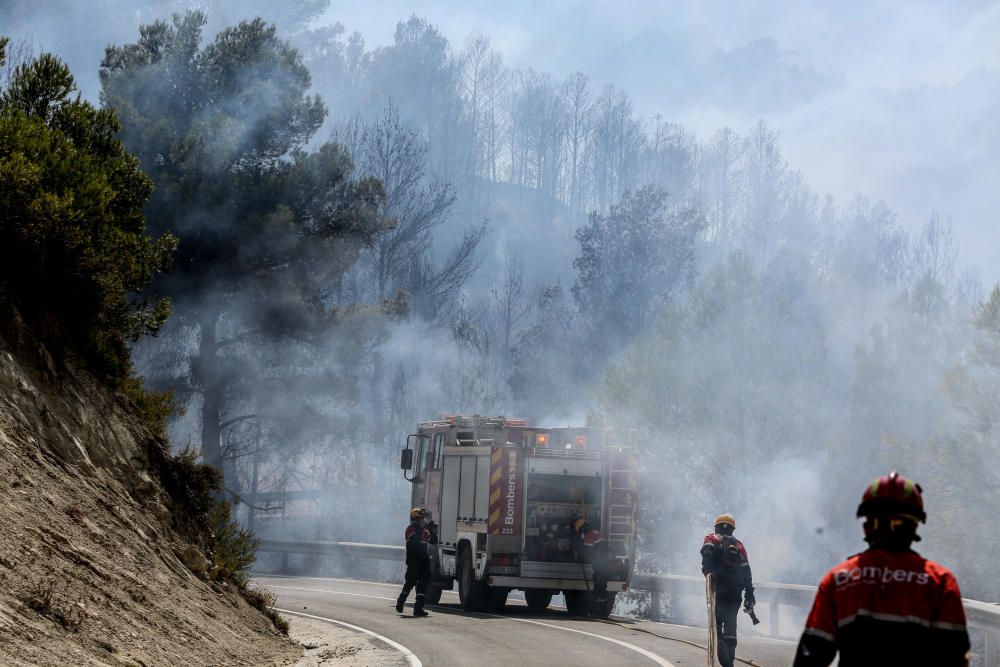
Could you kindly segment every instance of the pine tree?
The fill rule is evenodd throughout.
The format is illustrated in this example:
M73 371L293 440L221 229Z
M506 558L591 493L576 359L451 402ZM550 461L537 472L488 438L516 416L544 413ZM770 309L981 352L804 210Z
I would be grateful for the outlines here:
M259 19L244 22L220 32L210 44L202 45L203 13L190 12L141 27L139 42L108 48L101 67L102 102L121 113L123 141L136 153L157 186L146 211L152 230L175 229L180 239L175 271L156 286L174 299L179 317L197 332L198 349L174 369L174 382L181 384L190 364L190 387L201 395L202 448L206 463L221 466L223 458L220 429L248 347L263 340L311 340L327 334L338 319L330 298L340 277L355 262L360 251L390 226L377 213L385 198L381 183L374 179L353 180L351 158L341 146L327 142L310 151L308 145L327 113L320 99L307 93L312 80L297 51L276 35L276 28Z
M148 235L142 209L153 187L136 160L115 136L120 124L114 111L97 109L73 95L76 85L68 67L52 55L45 54L16 68L8 87L0 91L0 251L0 301L8 310L1 319L11 323L14 308L43 342L61 352L76 352L100 377L119 386L131 371L128 341L158 330L170 311L169 299L147 300L140 296L153 275L168 268L175 240L166 227L160 228L155 242ZM7 39L0 39L0 64L2 68Z

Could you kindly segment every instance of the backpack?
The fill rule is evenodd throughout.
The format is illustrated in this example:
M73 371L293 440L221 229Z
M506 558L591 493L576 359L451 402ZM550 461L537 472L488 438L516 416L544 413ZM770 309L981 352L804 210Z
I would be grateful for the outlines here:
M721 536L721 562L724 567L728 569L735 569L740 567L743 562L742 554L737 541L733 536Z

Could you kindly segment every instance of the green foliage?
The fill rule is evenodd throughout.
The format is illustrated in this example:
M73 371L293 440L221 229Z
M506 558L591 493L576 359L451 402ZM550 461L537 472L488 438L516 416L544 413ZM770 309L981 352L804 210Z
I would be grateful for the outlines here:
M971 452L986 448L1000 453L1000 359L1000 286L996 286L986 300L977 306L973 319L974 339L964 364L953 369L946 377L945 388L959 414L963 433Z
M311 152L304 149L327 113L318 97L307 95L312 80L297 51L277 37L275 27L261 20L245 21L218 34L213 42L202 48L203 13L190 12L140 27L140 41L120 47L109 47L101 67L102 103L119 111L124 144L136 153L158 187L146 210L152 230L174 230L181 238L175 269L162 289L173 296L183 314L183 302L238 292L247 294L266 289L274 296L285 290L289 307L301 294L334 277L350 266L360 246L370 242L386 226L376 213L385 193L377 180L351 181L353 164L343 148L328 143Z
M189 448L175 455L170 453L164 440L151 440L147 448L147 455L150 468L159 478L171 501L174 525L184 537L210 554L215 565L221 568L215 575L219 580L231 582L246 594L249 581L248 573L256 558L256 551L260 541L251 531L243 528L232 518L232 505L227 501L218 499L218 493L223 487L220 468L199 462L199 453ZM154 404L165 398L160 396L150 399Z
M166 438L168 422L172 416L183 414L183 408L175 403L173 392L169 390L160 392L147 389L141 376L130 375L122 381L122 391L131 402L137 414L147 426L157 437Z
M645 329L654 321L659 310L693 281L696 267L695 240L702 226L701 218L690 210L675 212L667 209L665 191L648 186L623 194L607 215L592 213L587 224L576 232L581 252L572 264L578 273L572 292L580 312L594 332L596 344L617 346L618 342Z
M990 370L995 376L1000 373L1000 285L994 287L988 299L978 306L973 322L976 333L974 352L975 358L981 366Z
M758 490L739 483L744 479L763 479L784 459L815 457L832 427L823 406L828 383L826 339L814 305L804 298L793 303L786 290L777 288L782 276L773 270L760 272L744 253L734 253L702 277L685 302L666 306L650 332L636 341L623 361L609 370L600 400L601 416L610 424L640 427L640 459L643 472L643 518L651 534L662 535L687 524L698 525L708 508L745 507ZM676 479L690 482L689 493L678 494L674 485L663 481ZM666 529L663 517L673 517Z
M353 163L342 146L326 142L311 151L308 143L325 118L325 107L317 97L308 95L312 80L297 51L277 36L275 27L260 20L244 21L219 33L209 44L203 44L204 14L191 12L141 27L138 42L108 49L101 67L102 103L117 110L122 120L121 139L137 156L157 186L145 211L152 231L174 230L180 238L174 270L155 283L160 293L171 296L179 322L196 324L199 341L198 356L163 365L164 375L155 379L161 387L183 384L202 395L202 450L207 463L222 466L219 417L241 400L252 399L263 384L249 380L254 363L278 351L278 343L292 340L308 344L327 333L340 318L327 307L333 285L354 263L362 249L390 225L378 214L385 199L382 184L374 179L353 179ZM281 373L290 363L260 371L270 377Z
M192 541L204 544L211 533L212 526L209 518L216 506L216 493L222 489L222 477L219 468L198 462L198 452L188 448L175 455L170 453L168 444L161 440L151 440L147 447L147 456L151 470L156 474L171 500L174 523L178 530Z
M48 53L16 69L9 86L0 94L0 211L0 293L10 306L17 308L37 336L50 347L78 352L99 376L116 384L129 375L128 341L157 330L170 312L168 299L150 302L133 297L146 287L153 275L168 268L176 240L167 232L154 241L147 236L142 210L153 186L115 136L119 126L116 114L70 96L76 86L68 67Z
M261 541L250 530L242 528L232 517L232 505L227 501L217 501L208 515L209 524L213 527L212 551L215 564L220 567L219 578L233 582L242 590L246 590L249 579L248 571L256 559L256 551Z

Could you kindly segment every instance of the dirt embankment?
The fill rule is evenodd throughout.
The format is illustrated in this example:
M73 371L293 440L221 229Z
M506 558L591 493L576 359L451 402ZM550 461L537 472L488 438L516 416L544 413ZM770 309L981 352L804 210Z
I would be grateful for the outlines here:
M301 647L279 633L268 618L250 606L231 587L198 579L179 559L186 546L172 530L169 502L157 483L146 474L142 456L145 431L117 399L83 374L30 372L0 343L0 665L286 665L303 655Z

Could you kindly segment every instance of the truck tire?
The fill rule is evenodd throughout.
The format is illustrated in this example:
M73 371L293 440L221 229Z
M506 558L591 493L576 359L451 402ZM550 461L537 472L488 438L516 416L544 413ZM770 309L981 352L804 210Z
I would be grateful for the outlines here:
M436 585L430 584L427 589L425 597L425 602L428 604L435 605L439 604L442 594L443 589Z
M591 616L594 618L600 618L605 619L609 617L613 610L617 593L615 592L608 592L606 595L606 601L603 603L592 602L591 607Z
M585 617L589 616L589 593L585 591L575 590L564 591L565 602L568 614L574 617Z
M487 606L488 611L499 614L503 612L505 608L509 592L509 589L503 588L492 588L488 591Z
M551 602L553 595L552 591L537 589L527 589L524 594L527 605L530 610L536 612L541 612L548 608Z
M461 551L459 558L458 571L460 604L462 609L466 611L482 611L485 601L484 588L481 582L475 580L475 571L470 550L466 548Z

